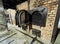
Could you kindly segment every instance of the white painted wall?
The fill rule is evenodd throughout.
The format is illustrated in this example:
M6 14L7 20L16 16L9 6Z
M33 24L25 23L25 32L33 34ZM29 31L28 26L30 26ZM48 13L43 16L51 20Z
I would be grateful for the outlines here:
M60 19L59 17L58 28L60 28Z
M15 25L15 17L16 11L13 9L7 9L6 14L6 15L9 14L10 18L10 20L11 24Z

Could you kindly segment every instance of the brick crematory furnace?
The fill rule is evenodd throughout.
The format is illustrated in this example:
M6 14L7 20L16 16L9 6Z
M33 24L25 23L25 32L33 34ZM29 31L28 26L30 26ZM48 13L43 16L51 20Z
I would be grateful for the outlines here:
M29 4L30 10L33 10L34 8L39 7L39 6L43 8L44 7L48 8L48 10L47 10L47 15L46 15L46 26L38 26L38 25L34 25L33 23L32 28L35 28L30 30L30 32L28 32L32 34L34 29L39 30L41 31L41 37L40 37L43 41L51 42L52 41L52 44L54 42L54 37L56 33L55 31L56 31L57 28L57 22L58 22L57 16L58 16L57 11L58 10L58 2L59 0L44 0L44 1L43 0L30 0L30 4ZM28 10L28 2L27 1L21 4L17 5L17 10ZM37 20L35 19L37 17L38 20L37 13L35 18L33 17L33 19ZM57 20L57 22L56 21ZM37 23L35 22L35 23ZM41 17L40 17L41 18ZM34 20L33 20L34 21ZM55 30L55 31L54 31Z

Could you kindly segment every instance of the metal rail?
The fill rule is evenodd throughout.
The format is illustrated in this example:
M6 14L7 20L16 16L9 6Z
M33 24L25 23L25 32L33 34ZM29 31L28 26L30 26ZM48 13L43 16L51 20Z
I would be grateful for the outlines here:
M15 30L20 31L18 32L22 33L27 36L33 39L31 42L37 41L38 42L42 44L44 44L44 41L43 43L40 39L39 41L36 37L31 36L31 35L24 32L17 29Z

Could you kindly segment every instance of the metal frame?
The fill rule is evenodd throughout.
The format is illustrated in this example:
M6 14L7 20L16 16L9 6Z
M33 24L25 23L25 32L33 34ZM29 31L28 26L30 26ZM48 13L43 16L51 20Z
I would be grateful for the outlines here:
M59 9L60 5L60 0L59 0L58 5L57 13L54 26L53 31L52 38L51 39L51 43L54 44L55 41L57 36L58 30L58 24L60 13L60 7Z

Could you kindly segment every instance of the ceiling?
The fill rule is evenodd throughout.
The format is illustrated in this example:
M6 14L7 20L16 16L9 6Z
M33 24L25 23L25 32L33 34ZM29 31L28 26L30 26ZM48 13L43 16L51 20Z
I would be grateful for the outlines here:
M17 5L26 1L28 0L2 0L4 8L6 9L11 8L12 9L16 9L16 5Z

